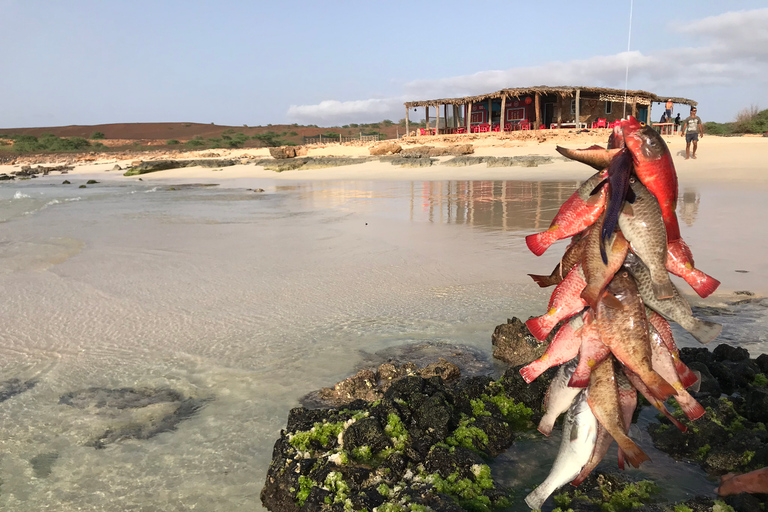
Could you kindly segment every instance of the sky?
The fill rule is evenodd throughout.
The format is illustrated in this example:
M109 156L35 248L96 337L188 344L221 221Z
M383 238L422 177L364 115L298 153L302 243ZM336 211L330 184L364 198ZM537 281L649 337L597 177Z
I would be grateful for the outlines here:
M731 122L739 111L752 105L768 109L768 2L761 0L651 2L644 0L518 2L510 0L375 1L217 0L0 0L0 128L57 126L137 122L197 122L236 126L298 123L330 126L404 118L404 102L489 93L506 87L579 85L623 89L628 75L628 88L699 101L698 115L705 121Z

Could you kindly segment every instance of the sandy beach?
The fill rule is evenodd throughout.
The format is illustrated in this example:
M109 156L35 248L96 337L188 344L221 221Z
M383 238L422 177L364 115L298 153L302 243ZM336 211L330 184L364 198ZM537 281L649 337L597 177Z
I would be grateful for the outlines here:
M402 168L381 162L367 162L363 164L332 168L283 172L279 173L249 164L233 166L215 170L199 167L168 170L142 175L143 180L215 182L228 187L254 187L261 180L476 180L532 180L583 179L589 175L589 168L574 162L565 162L555 149L559 145L571 148L584 148L594 144L604 145L609 132L597 129L589 133L564 133L537 138L532 135L526 138L466 137L411 137L400 142L403 148L430 146L440 147L468 143L474 145L474 155L501 157L535 155L552 156L556 163L535 168L515 167L490 168L483 165L464 167L450 167L441 164L452 157L440 157L438 162L430 167L420 168ZM680 136L664 136L674 159L681 187L701 183L718 183L728 186L743 184L762 187L768 186L768 166L764 161L768 152L768 138L757 136L730 137L706 136L700 141L697 160L684 160L685 142ZM126 168L139 157L124 160L103 155L92 161L75 163L75 168L68 175L92 179L136 180L136 177L125 177L112 169L116 164ZM221 149L185 152L177 156L171 156L149 153L142 159L151 160L169 158L185 159L206 158L262 159L270 157L268 148L256 149ZM370 157L369 148L376 144L354 145L329 144L307 147L309 157ZM21 165L0 165L0 174L19 169Z

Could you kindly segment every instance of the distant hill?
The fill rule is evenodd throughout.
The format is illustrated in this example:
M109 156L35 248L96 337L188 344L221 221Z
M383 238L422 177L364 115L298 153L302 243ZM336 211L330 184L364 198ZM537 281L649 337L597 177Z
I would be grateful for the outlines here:
M196 137L209 138L218 138L225 134L241 133L250 137L271 132L279 135L281 139L298 144L303 143L303 138L321 135L341 134L345 137L356 136L361 133L366 134L381 133L384 138L395 138L398 133L402 135L405 129L396 123L384 122L359 125L349 125L345 127L324 127L295 125L276 125L249 127L245 126L227 126L211 124L193 123L123 123L92 125L75 125L55 127L15 128L0 128L0 137L11 135L30 135L38 137L44 134L50 134L60 137L80 137L89 138L96 132L102 133L104 139L139 140L153 140L164 141L174 139L183 143Z

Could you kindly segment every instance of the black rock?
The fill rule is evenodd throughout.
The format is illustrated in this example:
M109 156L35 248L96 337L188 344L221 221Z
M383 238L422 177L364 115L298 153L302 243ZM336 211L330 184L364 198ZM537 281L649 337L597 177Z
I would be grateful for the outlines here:
M715 360L720 361L738 361L749 360L749 354L748 350L740 347L736 347L726 344L720 344L711 352Z
M377 453L391 444L389 438L385 433L377 418L369 417L357 421L347 428L343 435L343 440L344 448L351 452L356 449L361 448L365 446L370 447L371 453Z
M753 495L746 493L740 493L740 494L728 496L723 499L726 504L731 506L737 512L762 512L761 501Z
M761 387L750 387L746 394L746 401L745 416L752 421L767 423L768 421L768 389Z
M719 382L717 380L710 372L708 367L704 362L694 361L687 364L690 369L694 371L698 371L701 375L701 379L699 383L699 390L696 396L704 394L710 395L718 398L722 393Z
M36 385L37 381L32 380L24 381L17 378L12 378L5 381L0 382L0 402L6 401L10 398L30 389Z

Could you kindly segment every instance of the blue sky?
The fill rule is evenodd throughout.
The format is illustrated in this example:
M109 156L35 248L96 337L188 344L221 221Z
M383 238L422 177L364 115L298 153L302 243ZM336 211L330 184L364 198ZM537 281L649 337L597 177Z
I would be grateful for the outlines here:
M634 2L630 53L627 49L630 0L581 2L555 0L541 3L485 0L471 1L304 1L47 0L0 0L0 128L129 122L195 122L250 126L299 122L323 126L404 118L403 101L461 96L527 85L579 85L624 88L625 67L629 61L629 88L699 100L699 115L706 121L731 121L740 109L754 105L768 109L768 6L765 1L714 1Z

